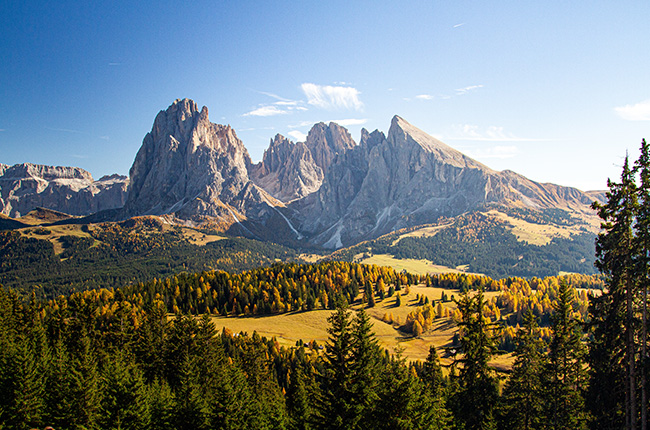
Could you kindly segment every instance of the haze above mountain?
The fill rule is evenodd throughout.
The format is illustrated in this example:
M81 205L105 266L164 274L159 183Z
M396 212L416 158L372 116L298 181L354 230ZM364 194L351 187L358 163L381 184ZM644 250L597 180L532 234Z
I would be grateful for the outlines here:
M130 179L117 178L95 181L82 169L27 165L23 168L0 165L0 207L3 214L13 216L24 214L33 206L42 206L68 213L81 215L123 206L115 217L122 218L143 215L163 216L170 222L212 226L221 230L286 243L295 243L328 248L338 248L376 237L397 229L431 223L442 217L450 217L491 204L535 210L560 209L580 215L591 213L589 206L596 194L590 195L574 188L537 183L511 171L497 172L428 135L398 116L393 117L388 133L363 130L358 146L346 129L334 123L313 125L304 142L295 143L278 134L274 137L260 162L253 164L244 145L231 127L210 123L206 106L200 110L192 100L180 99L156 116L152 129L146 136L130 170Z

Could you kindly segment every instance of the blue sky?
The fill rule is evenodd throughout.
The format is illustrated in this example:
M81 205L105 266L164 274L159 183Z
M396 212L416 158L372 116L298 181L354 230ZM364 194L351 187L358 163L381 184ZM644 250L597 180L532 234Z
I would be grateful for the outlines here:
M210 121L232 125L255 161L260 159L270 140L277 132L298 141L316 121L338 121L347 127L358 141L361 127L387 132L392 116L398 114L416 126L495 169L512 169L534 180L591 189L604 189L608 177L618 178L626 150L635 159L642 138L650 138L650 38L647 31L650 6L648 1L410 1L406 2L352 1L305 2L297 1L50 2L9 0L0 4L0 163L11 164L26 162L82 167L97 177L112 173L127 174L144 136L150 130L156 114L178 98L188 97L209 108Z

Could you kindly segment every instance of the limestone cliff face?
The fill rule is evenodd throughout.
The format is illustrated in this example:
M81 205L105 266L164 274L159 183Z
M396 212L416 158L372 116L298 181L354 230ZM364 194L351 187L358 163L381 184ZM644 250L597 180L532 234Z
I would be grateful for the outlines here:
M281 201L288 202L301 198L318 190L322 183L323 177L323 171L314 161L310 151L303 142L294 143L278 133L271 142L269 147L264 153L263 160L249 169L251 179L259 186Z
M413 126L396 115L392 121L387 137L377 131L370 134L363 130L361 144L336 159L329 169L323 184L315 196L293 205L295 219L301 230L313 243L329 248L336 248L379 236L396 229L434 222L441 216L454 216L490 203L539 209L558 207L575 210L585 209L592 199L580 190L548 184L538 184L512 172L497 172L457 151Z
M271 142L269 148L265 150L263 160L249 169L249 173L254 182L275 197L284 202L291 202L304 197L316 191L321 187L324 176L337 157L354 148L356 144L347 130L335 123L318 123L313 126L309 132L304 143L300 142L295 144L281 135L277 135Z
M13 217L18 217L26 214L37 207L42 207L74 215L86 215L107 209L121 208L126 200L128 184L128 179L123 176L115 175L95 181L89 172L76 167L67 167L40 165L25 163L12 166L0 164L0 213Z
M248 152L231 127L211 123L205 106L199 111L195 102L189 99L177 100L166 110L159 113L154 122L151 132L147 134L130 170L131 186L124 210L124 216L169 214L184 220L202 221L209 217L214 218L225 226L235 223L247 218L263 218L269 214L269 207L275 200L249 180L247 168L251 163Z
M354 148L356 144L347 130L335 123L331 122L327 125L321 122L313 126L310 130L304 143L310 151L314 162L321 168L323 172L326 172L338 154L343 154L348 150Z
M280 135L275 136L260 163L253 165L246 149L231 127L210 123L207 108L198 109L193 100L178 100L157 115L151 131L146 135L130 170L130 181L123 177L113 176L94 181L88 172L77 168L41 166L27 164L12 166L0 164L0 214L21 216L38 206L77 215L85 215L102 210L123 207L118 216L122 218L139 215L163 215L173 222L208 223L227 229L237 227L233 233L288 243L336 248L379 236L393 230L435 222L440 216L451 217L493 204L534 209L557 208L586 213L594 196L602 198L602 193L587 194L573 188L537 183L511 171L497 172L437 140L397 116L393 118L388 133L363 131L357 146L347 130L334 123L313 125L304 143L294 143Z

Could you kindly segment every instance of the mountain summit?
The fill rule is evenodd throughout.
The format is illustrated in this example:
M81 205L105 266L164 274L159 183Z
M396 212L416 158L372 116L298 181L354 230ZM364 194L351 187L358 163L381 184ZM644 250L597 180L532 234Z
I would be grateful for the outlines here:
M130 170L130 182L125 204L118 216L124 218L141 215L161 215L171 222L203 225L278 242L334 249L375 238L398 229L434 223L442 217L454 217L465 212L495 206L536 210L560 209L575 213L591 213L592 196L573 188L537 183L511 171L497 172L445 144L397 116L393 117L388 133L362 130L360 143L356 144L346 129L334 123L313 125L304 142L294 143L279 134L273 138L260 163L253 164L244 145L230 126L210 123L206 106L199 110L195 102L188 99L179 99L157 115L150 132L146 135ZM94 182L88 173L80 170L35 166L11 167L0 164L0 208L3 213L26 213L32 204L62 211L70 210L67 202L88 199L105 189L123 190L128 182L124 178ZM44 205L42 197L65 186L60 199L49 205ZM105 204L88 202L84 208L103 209ZM29 193L26 189L35 187L39 193Z
M297 204L295 208L298 226L314 243L327 248L337 248L376 237L394 230L434 222L441 216L450 217L491 204L530 208L535 210L556 207L574 210L586 210L592 199L584 193L572 188L536 183L509 171L497 172L430 136L398 116L394 116L387 137L377 130L371 134L363 129L361 145L337 157L328 171L323 184L315 196Z
M151 131L146 135L130 170L131 185L124 209L125 216L144 215L172 215L178 219L202 222L213 218L220 224L226 226L238 223L252 214L253 218L263 215L268 206L274 204L274 199L250 181L247 168L251 163L248 152L231 127L211 123L205 106L199 111L195 102L188 99L178 99L166 110L157 115Z

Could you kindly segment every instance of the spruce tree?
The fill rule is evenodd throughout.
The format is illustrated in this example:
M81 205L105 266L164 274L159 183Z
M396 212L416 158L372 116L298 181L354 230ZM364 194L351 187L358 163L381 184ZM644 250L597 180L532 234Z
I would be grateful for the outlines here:
M379 379L381 355L377 340L373 333L370 318L362 308L357 313L352 323L351 336L351 343L350 388L352 396L351 402L352 410L352 420L348 422L349 428L361 428L368 423L373 414L373 408L379 398Z
M422 371L420 376L432 396L437 397L443 394L445 381L437 352L435 346L430 346L428 355L422 367Z
M648 289L650 285L650 147L644 138L641 144L640 155L635 165L635 169L639 177L638 198L639 202L637 216L637 244L636 249L638 256L636 275L637 279L640 284L641 300L641 312L642 316L640 340L641 344L640 359L640 373L641 397L640 401L641 419L641 430L647 430L648 411L650 407L647 394L647 380L650 369L648 357Z
M329 336L323 356L322 388L316 406L314 416L314 427L325 429L348 429L348 423L353 420L355 411L353 403L353 397L349 375L352 365L352 338L349 315L346 307L340 305L328 319L329 326L328 330Z
M562 280L559 290L557 300L552 317L552 338L550 343L548 360L543 379L543 383L546 388L546 403L547 409L545 415L546 422L552 429L587 429L588 416L585 410L584 395L587 379L584 363L585 359L585 348L582 342L582 334L580 323L574 318L572 306L574 301L573 291L566 282Z
M516 339L517 345L514 352L515 360L510 377L504 389L503 398L502 419L504 423L503 428L514 428L524 430L543 429L545 423L543 418L544 398L544 392L545 388L542 381L545 361L545 352L546 346L541 337L537 320L529 308L524 315L523 327L518 330Z
M460 349L461 357L455 360L456 365L460 364L460 372L458 378L458 388L450 400L455 420L468 430L497 428L494 414L498 399L498 381L493 369L488 366L488 362L498 351L496 340L498 336L499 326L484 317L485 304L483 292L480 291L473 295L466 291L456 303L461 313L461 321L458 322L460 334Z
M135 430L149 427L150 420L148 398L141 370L135 365L126 352L120 351L108 359L102 370L102 389L104 393L99 420L102 429Z
M637 188L627 156L624 163L620 184L608 181L607 203L601 204L596 201L593 205L602 221L601 231L596 240L596 266L607 278L608 289L601 298L594 300L592 311L593 342L589 360L592 367L592 385L589 396L589 404L597 425L619 425L618 417L625 415L625 427L636 430L638 416L636 379L637 381L635 299L638 288L636 268L638 268L638 243L635 237L635 221L639 210ZM619 368L625 368L624 380L615 371ZM604 394L597 391L605 388L609 386L609 392Z

